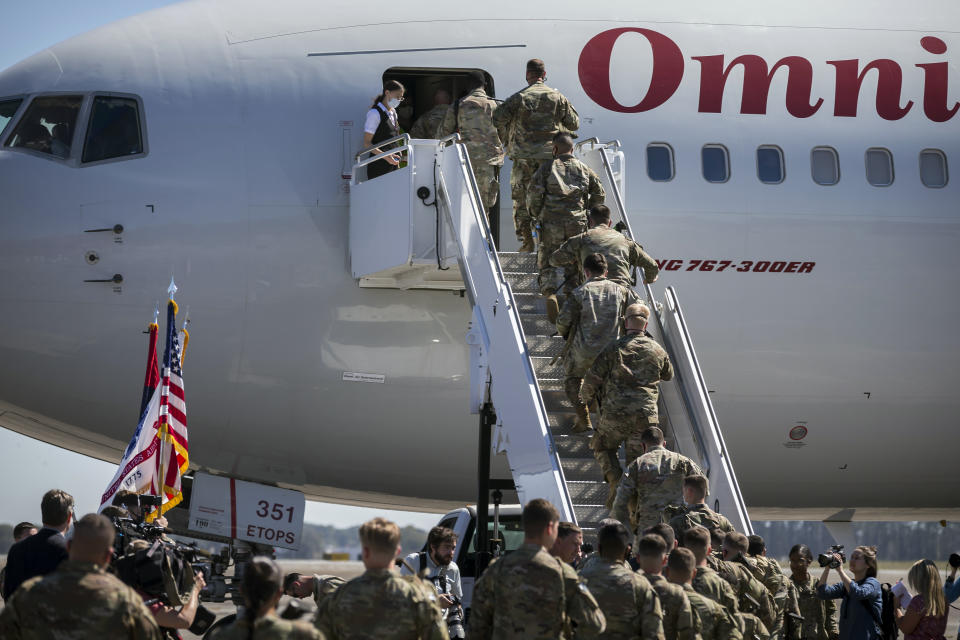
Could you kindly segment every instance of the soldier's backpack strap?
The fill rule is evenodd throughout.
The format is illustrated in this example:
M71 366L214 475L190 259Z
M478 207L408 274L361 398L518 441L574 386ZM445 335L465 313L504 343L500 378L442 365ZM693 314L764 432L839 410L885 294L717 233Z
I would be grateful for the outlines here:
M454 113L455 123L455 132L459 133L460 131L459 115L460 107L462 100L467 96L464 96L454 101L453 109Z
M420 575L424 572L427 567L427 562L426 557L427 555L425 551L422 551L418 553L419 566L418 571L418 575Z

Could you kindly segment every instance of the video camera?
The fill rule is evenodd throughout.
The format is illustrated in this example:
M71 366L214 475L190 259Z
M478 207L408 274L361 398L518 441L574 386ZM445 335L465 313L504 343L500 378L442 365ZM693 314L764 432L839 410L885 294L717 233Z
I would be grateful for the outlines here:
M948 560L949 565L954 568L960 568L960 553L951 553Z
M832 545L828 551L817 556L817 560L820 567L825 567L829 566L832 569L838 569L846 559L844 553L843 554L844 546L842 545ZM840 559L839 563L833 556L835 555L839 555Z

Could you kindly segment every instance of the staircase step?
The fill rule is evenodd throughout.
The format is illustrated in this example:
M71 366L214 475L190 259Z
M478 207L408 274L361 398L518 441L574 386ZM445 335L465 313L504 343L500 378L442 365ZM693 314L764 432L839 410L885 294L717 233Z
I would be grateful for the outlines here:
M560 336L546 335L547 336L535 335L527 335L526 339L528 350L531 356L536 357L547 357L551 358L559 354L562 350L565 343L564 339Z
M533 274L518 272L504 272L505 277L511 286L514 293L535 293L539 294L540 289L537 280L537 274Z
M539 380L563 380L566 376L562 362L559 360L552 363L553 357L531 357L535 372Z
M545 314L526 314L521 317L521 322L526 336L552 336L557 333L556 326L550 322Z
M573 480L590 481L603 481L603 477L599 467L594 459L592 458L577 458L567 459L561 458L561 464L567 481Z
M540 385L545 406L548 412L568 413L573 413L573 407L563 390L562 385L558 388L554 390L545 388L545 385L541 381Z
M498 254L502 269L505 271L537 274L538 271L537 264L537 256L536 252L523 253L513 252L499 252Z
M602 481L598 482L576 481L568 481L567 484L569 493L574 504L605 504L608 493L607 484Z
M517 305L518 311L522 316L530 314L537 315L542 315L546 313L545 300L539 293L516 293L515 291L514 295Z
M583 505L575 504L574 509L578 522L589 523L596 523L609 516L609 511L606 507L603 501L599 504L593 505ZM604 501L607 498L604 495Z
M565 429L566 433L562 435L555 433L553 437L556 448L561 457L566 459L579 458L592 458L593 453L590 447L590 443L589 434L570 434L569 429Z

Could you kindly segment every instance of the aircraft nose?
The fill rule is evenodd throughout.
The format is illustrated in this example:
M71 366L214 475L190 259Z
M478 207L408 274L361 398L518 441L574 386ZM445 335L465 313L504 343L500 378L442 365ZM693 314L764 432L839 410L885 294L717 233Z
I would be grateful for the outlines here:
M41 91L56 91L63 74L63 69L57 57L52 50L47 49L25 59L0 72L0 99L6 96L18 95Z

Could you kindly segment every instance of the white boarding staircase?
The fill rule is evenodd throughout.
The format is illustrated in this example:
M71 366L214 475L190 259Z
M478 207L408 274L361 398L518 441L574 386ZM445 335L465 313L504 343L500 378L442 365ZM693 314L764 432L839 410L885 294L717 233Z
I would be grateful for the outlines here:
M492 402L497 418L493 439L495 451L506 454L521 503L540 496L555 504L564 520L577 522L588 536L605 515L606 486L585 436L571 434L574 412L564 393L562 363L550 364L565 344L547 318L537 285L536 254L496 252L467 152L457 135L440 140L416 140L404 135L380 144L399 146L378 155L358 154L351 185L350 222L350 259L352 273L362 287L450 289L465 291L474 313L466 339L471 348L471 413L479 413L485 402ZM677 449L700 463L711 479L711 506L718 506L740 531L752 530L674 290L667 288L665 307L651 318L650 330L670 354L676 373L675 381L661 384L660 421ZM617 143L599 144L595 139L578 145L578 154L602 178L611 210L631 236L622 196L624 157ZM397 151L406 151L407 166L370 181L361 178L363 166ZM652 304L654 294L648 285L639 293Z

